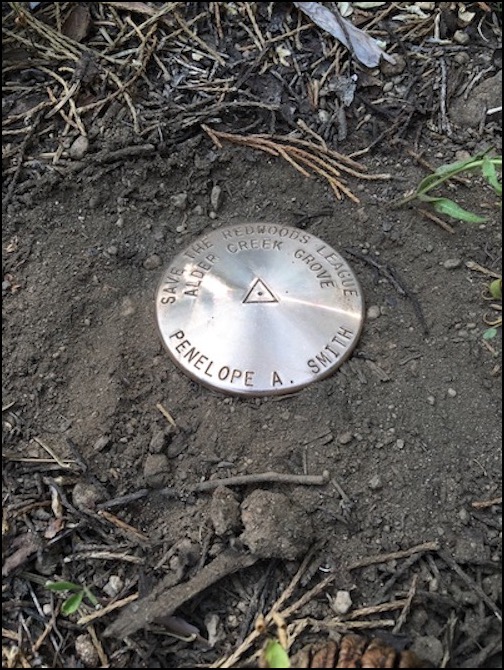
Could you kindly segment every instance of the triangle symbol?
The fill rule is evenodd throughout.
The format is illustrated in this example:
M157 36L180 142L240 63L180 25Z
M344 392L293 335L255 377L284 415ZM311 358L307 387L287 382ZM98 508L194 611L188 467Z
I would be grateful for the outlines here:
M243 304L252 303L279 303L278 299L262 280L256 279L243 300Z

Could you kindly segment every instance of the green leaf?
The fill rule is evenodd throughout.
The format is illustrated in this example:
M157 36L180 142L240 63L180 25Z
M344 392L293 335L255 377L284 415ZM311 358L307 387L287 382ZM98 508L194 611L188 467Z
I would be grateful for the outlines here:
M81 604L83 599L84 594L82 590L78 593L76 593L69 597L63 604L61 610L64 615L69 615L77 611Z
M263 656L268 668L290 668L290 661L287 653L278 640L268 640L263 652Z
M499 181L495 165L496 161L493 160L486 155L483 160L482 169L483 175L494 189L498 195L502 195L502 185Z
M83 590L84 595L96 609L100 604L96 597L94 595L88 587L84 587Z
M428 201L432 202L434 209L438 212L449 216L454 219L465 221L471 223L482 223L486 221L486 218L475 214L464 209L454 202L447 198L441 197L439 198L429 198Z
M483 154L479 154L464 160L439 166L436 170L434 174L442 176L446 179L463 171L468 171L477 168L481 165L481 161L483 157Z
M489 291L493 298L497 300L503 299L502 298L502 279L497 279L493 281L492 281L489 286Z
M483 334L483 339L486 340L490 340L494 338L497 334L497 332L498 332L496 328L492 327L493 328L488 328Z
M55 582L48 581L45 585L49 590L56 591L79 591L83 589L80 585L70 582L63 581Z

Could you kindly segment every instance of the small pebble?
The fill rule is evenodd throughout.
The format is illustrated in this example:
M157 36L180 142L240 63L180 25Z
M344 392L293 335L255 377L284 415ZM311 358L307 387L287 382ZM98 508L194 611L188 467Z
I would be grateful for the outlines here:
M405 70L406 66L406 61L404 57L398 54L393 54L394 61L393 63L386 61L383 58L380 63L380 69L382 73L386 76L395 76L401 74Z
M82 481L76 483L72 491L72 499L73 505L79 509L94 509L98 502L103 499L103 493L98 486L94 485L94 484Z
M147 270L153 270L158 268L161 264L161 258L156 254L152 254L152 255L145 259L143 263L143 267Z
M432 406L435 405L436 399L435 401L435 396L431 395L430 394L427 398L427 400L428 404Z
M371 305L367 310L367 319L369 320L373 320L377 319L380 315L381 314L380 309L380 307L376 305Z
M341 445L345 445L351 442L353 437L351 432L346 432L341 434L337 437L338 441Z
M396 447L399 449L403 449L405 445L405 441L402 439L398 439L396 442Z
M457 395L457 394L456 390L452 388L448 388L447 393L448 396L452 398L456 397Z
M114 245L112 245L107 248L107 254L109 254L111 256L116 256L118 252L118 247Z
M336 592L336 597L332 600L331 605L332 608L335 613L340 615L344 615L348 613L352 606L352 602L350 594L348 591L340 590Z
M381 477L377 474L370 479L368 485L371 490L379 490L383 485Z
M470 39L470 37L466 32L459 30L458 30L454 33L453 38L453 40L457 43L461 45L465 45L469 43Z
M450 258L452 259L448 259L443 262L443 267L446 269L450 270L458 268L461 266L462 262L460 259L454 258Z
M170 200L173 206L179 209L184 210L187 205L188 196L187 192L182 192L171 196Z
M103 590L110 598L117 596L122 589L124 585L123 579L117 575L111 575L107 583L103 588Z
M71 146L69 150L69 156L73 159L78 160L82 159L87 152L89 148L89 141L87 137L81 135L75 139Z
M99 655L89 635L85 634L80 634L75 639L75 649L77 657L79 658L86 667L98 667L100 662Z

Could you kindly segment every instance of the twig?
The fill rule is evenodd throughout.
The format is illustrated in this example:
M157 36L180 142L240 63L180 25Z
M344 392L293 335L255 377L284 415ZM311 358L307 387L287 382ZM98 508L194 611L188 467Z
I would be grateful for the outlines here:
M220 54L207 44L195 33L189 27L185 20L175 11L172 13L176 20L184 31L190 38L196 42L215 60L222 66L225 66L225 61Z
M378 261L372 257L362 253L352 248L345 248L345 252L354 257L377 269L379 273L389 281L400 294L408 298L412 304L416 316L422 327L425 336L428 336L430 331L418 299L407 287L399 277L397 271L387 264Z
M142 498L149 494L149 489L140 489L138 491L106 501L102 503L97 504L96 507L99 510L104 510L119 506L123 506Z
M486 268L478 263L474 261L467 261L465 265L469 269L479 272L483 274L497 279L501 279L501 275L498 273Z
M500 497L496 497L496 498L484 501L472 501L471 506L477 509L482 509L502 504L503 499L502 496Z
M127 534L131 535L138 541L143 542L150 543L150 538L146 535L108 511L102 509L96 513L98 516L105 519Z
M35 436L33 440L43 448L62 469L73 469L71 465L66 463L57 456L54 451L39 438Z
M171 425L175 428L178 428L174 419L167 409L161 404L163 403L158 403L157 402L156 407L163 415Z
M396 624L392 630L393 634L398 634L403 625L404 624L410 610L413 599L415 595L418 582L418 574L415 574L413 577L411 586L408 593L408 596Z
M110 613L110 612L123 607L138 599L139 597L139 593L136 593L117 601L113 602L97 611L84 616L80 618L77 622L78 625L86 625L89 623Z
M425 217L437 224L447 232L451 234L455 234L455 229L449 224L429 211L419 207L419 212Z
M375 564L388 562L388 561L400 559L408 557L416 553L423 552L439 551L439 542L427 542L415 546L409 549L385 554L380 554L366 558L351 564L347 569L352 570Z
M105 668L110 666L110 664L103 648L103 646L96 633L94 626L92 624L87 626L87 631L91 638L93 644L98 654L101 663L101 667Z
M75 561L92 559L97 560L107 560L122 561L142 565L146 562L144 559L137 556L122 553L107 551L89 551L84 552L79 552L63 558L63 563L70 563Z
M212 480L198 483L191 488L192 491L207 491L222 486L237 486L268 482L308 485L325 485L329 480L329 475L326 471L321 475L295 475L271 472L257 474L245 475Z
M502 613L495 603L471 577L465 573L452 556L445 551L440 549L436 550L439 557L463 580L465 584L471 588L491 610L499 621L502 621Z
M390 611L394 611L398 609L403 609L408 602L407 598L385 603L361 608L349 613L349 619L353 620L359 618Z
M132 608L127 608L104 632L105 637L114 637L123 638L133 633L152 622L161 616L165 617L170 615L183 604L217 581L239 570L251 566L258 560L256 556L239 553L228 548L220 554L191 578L187 581L163 590L156 589L154 593L144 598ZM162 582L160 588L163 589Z

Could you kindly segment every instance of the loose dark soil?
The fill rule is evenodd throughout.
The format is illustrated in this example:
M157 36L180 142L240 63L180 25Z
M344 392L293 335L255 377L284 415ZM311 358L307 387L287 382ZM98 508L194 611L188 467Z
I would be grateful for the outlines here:
M187 137L138 137L122 104L120 115L91 122L84 155L54 164L39 157L49 141L42 133L24 152L25 165L10 192L7 171L3 225L4 591L5 663L13 667L207 667L233 652L286 588L311 546L316 548L288 606L330 574L334 579L287 620L318 619L322 639L333 617L349 622L353 610L406 597L413 583L415 594L397 637L433 663L459 667L500 667L501 545L501 332L485 341L486 321L500 316L484 297L492 277L477 267L501 273L500 202L478 175L447 186L444 192L463 206L487 216L485 224L453 223L453 234L422 215L416 201L399 208L392 205L429 173L422 160L435 167L491 147L501 150L497 124L472 128L453 115L449 135L424 117L397 142L388 136L357 158L369 173L391 173L389 180L367 181L349 177L347 183L360 202L337 198L323 178L306 178L281 158L227 143L219 149L196 124ZM289 397L238 398L215 393L191 380L169 360L156 329L154 297L164 266L199 235L219 227L255 221L301 227L336 248L351 263L362 287L369 315L354 355L334 374ZM89 587L103 606L137 593L141 599L82 625L78 618L94 610L85 599L78 614L63 616L61 595L43 588L46 580L66 580ZM152 594L199 578L203 585L173 609L165 597L166 615L176 614L212 641L183 641L169 635L174 621L147 613L143 625L137 621L144 597L152 614L156 606ZM201 481L270 472L329 476L324 486L262 482L209 491L194 490ZM333 146L346 155L369 146L389 123L378 116L376 132L349 110L347 139ZM228 110L208 125L244 135L255 111ZM410 555L359 566L361 560L425 545ZM224 579L214 580L212 569L227 552L236 552L236 563L223 568ZM353 604L349 614L335 612L337 592L348 591ZM400 609L356 620L398 620ZM294 647L315 639L317 628L309 625ZM138 492L138 497L107 506L106 502ZM474 87L472 104L488 104ZM222 189L218 204L210 202L215 185ZM377 621L378 633L392 629ZM269 132L261 123L251 132ZM260 639L243 656L260 648Z

